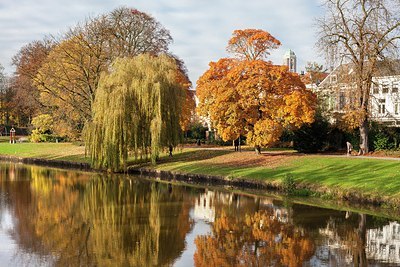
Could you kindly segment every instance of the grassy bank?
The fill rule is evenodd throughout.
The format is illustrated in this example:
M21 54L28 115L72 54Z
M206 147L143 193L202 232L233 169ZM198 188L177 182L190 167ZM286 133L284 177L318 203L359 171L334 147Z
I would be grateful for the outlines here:
M85 150L84 146L80 146L69 143L21 143L11 144L3 140L3 142L0 142L0 155L12 156L26 158L38 158L52 160L59 160L76 162L83 163L87 163L91 160L85 157Z
M228 177L230 179L236 179L240 178L263 181L271 184L280 185L289 174L299 188L306 188L313 192L321 192L326 196L345 196L349 198L353 195L363 198L372 200L377 199L400 204L400 161L353 157L343 157L320 155L305 155L287 150L277 150L264 152L260 155L256 155L253 151L234 152L228 149L208 149L202 148L187 148L175 151L173 157L162 156L159 164L155 166L148 165L144 167L160 170L183 173L200 174ZM0 155L38 158L86 163L90 160L84 156L84 147L68 143L26 143L10 144L6 142L0 142Z
M266 152L259 156L251 152L208 151L200 150L177 155L175 159L166 159L154 168L161 170L177 172L216 175L228 177L232 179L243 178L260 180L279 185L289 173L298 187L329 194L347 196L355 195L370 199L382 199L400 203L400 161L368 158L328 156L324 155L305 155L289 152Z

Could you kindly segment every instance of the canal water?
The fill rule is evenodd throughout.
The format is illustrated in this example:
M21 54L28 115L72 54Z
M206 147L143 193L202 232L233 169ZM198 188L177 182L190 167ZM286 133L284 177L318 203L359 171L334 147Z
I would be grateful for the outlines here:
M397 220L346 211L342 211L298 204L288 200L280 200L272 198L239 194L223 190L170 184L131 176L110 176L11 163L0 163L0 266L217 266L400 266L400 224Z

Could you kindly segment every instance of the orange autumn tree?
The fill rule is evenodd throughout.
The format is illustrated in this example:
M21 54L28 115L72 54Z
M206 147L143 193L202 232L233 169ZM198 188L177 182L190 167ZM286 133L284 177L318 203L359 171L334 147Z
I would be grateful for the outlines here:
M174 55L169 55L174 59L177 66L176 78L176 82L181 85L185 95L181 109L179 123L182 131L187 131L195 110L196 105L195 100L195 92L192 88L192 84L189 78L187 69L184 62L178 57Z
M258 154L262 147L269 147L279 139L284 130L298 128L305 123L312 123L314 118L316 102L316 96L310 91L306 89L298 74L289 72L286 66L274 65L266 59L272 49L279 47L280 42L267 32L261 30L248 29L234 31L233 35L228 44L227 51L234 53L235 58L223 58L216 62L210 62L210 68L197 80L197 95L199 99L198 111L199 115L208 117L224 141L233 140L244 134L247 138L247 142L255 147Z
M223 213L215 221L210 234L198 236L195 239L196 250L194 256L194 262L196 267L219 266L223 267L236 266L286 266L290 267L301 266L305 262L309 261L315 252L315 245L312 239L301 229L289 223L284 223L280 221L275 217L272 208L250 214L246 214L245 220L235 217L231 217Z

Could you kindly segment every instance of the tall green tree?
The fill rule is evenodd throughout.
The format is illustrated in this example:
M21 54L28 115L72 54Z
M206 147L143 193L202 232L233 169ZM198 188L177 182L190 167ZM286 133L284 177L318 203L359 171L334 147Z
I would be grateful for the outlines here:
M161 147L176 146L181 139L180 123L182 111L186 98L186 90L180 82L180 70L174 59L166 55L155 56L147 54L143 54L132 58L125 58L117 59L113 64L110 72L100 78L96 99L93 105L93 121L86 128L86 144L95 168L105 168L114 171L125 169L128 156L131 152L137 157L151 157L153 163L157 160Z

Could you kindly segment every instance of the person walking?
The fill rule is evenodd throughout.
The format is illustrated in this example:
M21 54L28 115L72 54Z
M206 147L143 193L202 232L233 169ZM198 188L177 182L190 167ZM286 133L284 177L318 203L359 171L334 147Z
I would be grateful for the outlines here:
M238 138L234 140L234 147L235 151L239 151L239 138Z

